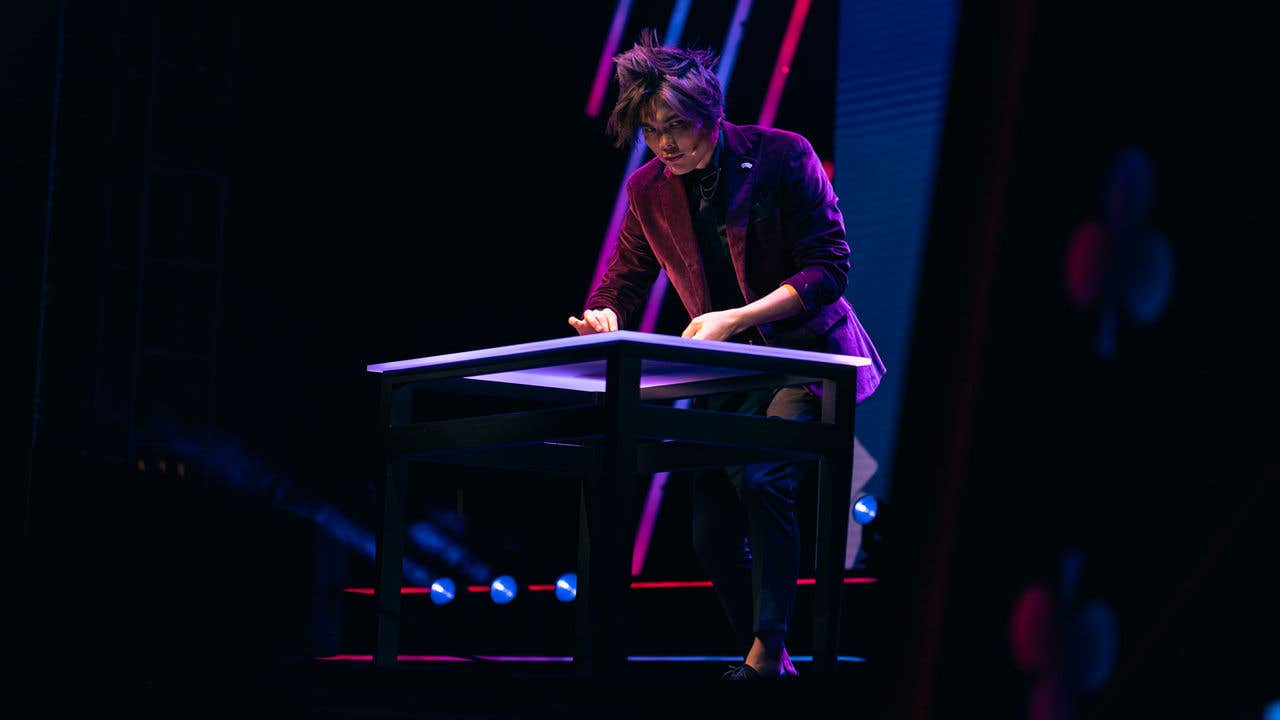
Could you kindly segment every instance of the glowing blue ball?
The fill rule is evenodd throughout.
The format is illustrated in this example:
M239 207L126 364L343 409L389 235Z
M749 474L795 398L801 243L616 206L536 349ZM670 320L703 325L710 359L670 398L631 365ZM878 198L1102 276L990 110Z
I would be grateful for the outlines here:
M455 598L456 592L455 584L450 578L439 578L431 584L430 598L437 605L444 605L450 602Z
M878 503L875 497L871 495L863 495L855 501L852 512L853 518L859 525L866 525L876 518L878 510Z
M577 580L576 573L566 573L559 577L555 584L555 594L558 600L562 602L571 602L576 598L577 588Z
M490 586L490 595L492 600L497 604L505 604L513 600L517 592L517 584L513 577L508 575L504 575L493 580Z

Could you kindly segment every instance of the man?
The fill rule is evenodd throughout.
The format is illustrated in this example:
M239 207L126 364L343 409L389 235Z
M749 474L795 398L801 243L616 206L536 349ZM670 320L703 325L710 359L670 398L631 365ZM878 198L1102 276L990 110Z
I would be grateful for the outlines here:
M873 363L859 372L856 399L859 403L875 390L885 366L844 295L850 263L842 215L825 172L810 143L801 135L777 129L735 125L724 120L722 93L709 51L660 46L655 31L646 30L635 47L614 57L619 94L607 126L621 148L640 131L655 157L627 178L628 211L605 274L588 301L582 318L570 317L568 322L580 335L632 327L661 268L692 319L681 335L687 339L743 342L868 357ZM781 461L698 473L693 480L693 543L744 650L744 662L725 674L726 679L763 679L797 674L784 645L795 599L800 547L795 499L809 465ZM699 408L803 420L820 418L819 388L791 386L698 399Z

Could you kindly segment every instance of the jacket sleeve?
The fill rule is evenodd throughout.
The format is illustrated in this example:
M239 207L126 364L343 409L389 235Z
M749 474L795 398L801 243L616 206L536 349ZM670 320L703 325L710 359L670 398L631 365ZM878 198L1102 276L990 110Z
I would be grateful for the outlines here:
M791 239L793 261L799 270L782 282L794 288L806 309L811 311L837 301L845 293L850 265L850 252L845 235L845 229L837 198L819 159L808 140L796 135L797 142L785 159L782 171L781 194L781 218L786 236Z
M610 308L618 315L619 329L631 329L646 300L650 289L659 272L659 265L644 235L642 226L631 201L630 188L628 188L628 203L626 215L614 249L600 283L587 300L585 309Z

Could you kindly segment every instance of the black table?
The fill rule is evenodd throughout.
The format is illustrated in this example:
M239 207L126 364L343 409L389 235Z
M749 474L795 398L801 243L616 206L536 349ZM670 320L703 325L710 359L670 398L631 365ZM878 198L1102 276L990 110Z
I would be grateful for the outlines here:
M414 461L467 464L578 476L581 482L574 667L579 674L594 677L615 676L625 671L625 595L628 590L634 480L638 474L791 458L818 459L813 668L816 673L833 673L837 658L854 441L856 372L871 363L867 358L621 331L370 365L368 371L379 374L386 474L381 490L382 520L377 544L375 601L378 611L375 663L394 665L399 647L407 462ZM799 383L821 385L822 421L809 422L685 409L671 401L707 394ZM536 409L414 422L414 402L426 391L536 402Z

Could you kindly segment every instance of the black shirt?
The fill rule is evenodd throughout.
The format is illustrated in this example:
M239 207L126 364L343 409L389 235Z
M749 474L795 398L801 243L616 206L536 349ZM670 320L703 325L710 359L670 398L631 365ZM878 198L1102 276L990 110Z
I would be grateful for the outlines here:
M719 161L725 137L721 131L712 159L705 168L693 170L682 176L690 211L693 229L698 242L713 308L717 311L740 307L746 304L738 283L728 246L725 218L725 196L724 173ZM755 327L729 339L736 342L750 342L762 344L762 339Z

